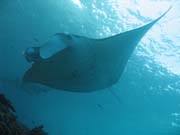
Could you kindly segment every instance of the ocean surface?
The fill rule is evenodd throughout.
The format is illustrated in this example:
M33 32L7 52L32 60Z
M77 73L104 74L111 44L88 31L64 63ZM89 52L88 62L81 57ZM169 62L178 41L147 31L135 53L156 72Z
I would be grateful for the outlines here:
M49 135L162 135L180 135L180 8L180 2L172 0L0 0L0 93L3 93L11 100L17 111L18 118L30 127L37 126L42 123ZM107 37L139 27L152 21L164 13L172 5L172 9L156 24L152 28L143 38L137 47L129 60L124 72L118 83L110 88L99 91L88 93L73 93L54 89L38 85L31 85L25 86L21 85L21 80L24 73L31 65L24 58L22 54L27 47L38 46L47 41L53 34L61 32L64 33L71 33L94 38L98 38Z

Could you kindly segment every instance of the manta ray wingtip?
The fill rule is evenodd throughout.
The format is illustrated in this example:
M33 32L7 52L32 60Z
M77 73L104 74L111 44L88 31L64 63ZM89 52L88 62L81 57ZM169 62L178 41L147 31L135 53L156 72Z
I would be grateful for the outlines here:
M161 19L163 17L172 9L172 4L161 16L156 19L155 19L154 23L155 23Z

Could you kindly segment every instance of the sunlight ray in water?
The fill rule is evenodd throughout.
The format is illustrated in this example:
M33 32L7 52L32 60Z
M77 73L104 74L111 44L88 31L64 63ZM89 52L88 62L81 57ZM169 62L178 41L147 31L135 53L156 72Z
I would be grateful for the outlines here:
M84 7L80 0L73 0L71 1L79 7L79 8L83 8Z

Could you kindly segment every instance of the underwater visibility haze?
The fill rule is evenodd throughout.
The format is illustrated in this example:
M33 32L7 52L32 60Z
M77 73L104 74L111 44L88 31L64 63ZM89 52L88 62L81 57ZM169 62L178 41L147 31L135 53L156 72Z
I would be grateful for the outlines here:
M51 135L118 135L130 135L134 134L143 135L158 135L162 134L175 135L180 135L180 35L180 15L179 10L180 2L168 0L156 0L152 1L148 0L105 0L69 0L65 1L61 0L45 0L47 1L35 0L28 1L22 0L18 0L10 1L0 1L0 60L1 64L0 69L0 92L6 95L12 101L20 120L30 127L43 124L46 132ZM39 55L33 56L35 51Z

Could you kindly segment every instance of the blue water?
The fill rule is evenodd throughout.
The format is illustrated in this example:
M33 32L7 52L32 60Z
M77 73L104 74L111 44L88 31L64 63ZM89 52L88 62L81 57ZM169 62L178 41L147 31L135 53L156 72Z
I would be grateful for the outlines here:
M46 131L51 135L135 135L159 135L163 134L172 135L176 135L180 134L180 30L180 2L169 0L137 0L77 0L48 0L44 1L40 0L33 0L29 1L21 0L1 0L0 5L0 92L3 92L13 103L16 109L19 119L30 127L33 127L40 124L44 125ZM71 33L96 38L105 37L136 28L151 21L159 16L170 7L173 3L173 7L170 12L151 29L141 41L131 57L121 78L117 84L111 88L100 91L89 93L73 93L55 90L45 87L37 85L21 86L20 80L24 73L31 65L27 63L22 55L23 50L30 46L37 46L45 42L55 33L60 32Z

